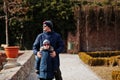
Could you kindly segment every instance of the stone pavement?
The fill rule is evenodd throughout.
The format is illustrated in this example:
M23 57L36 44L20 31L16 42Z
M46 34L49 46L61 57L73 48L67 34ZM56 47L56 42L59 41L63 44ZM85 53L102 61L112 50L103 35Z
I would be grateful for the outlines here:
M61 68L63 80L103 80L99 78L101 77L98 77L95 73L90 70L86 64L85 64L80 60L78 55L68 54L60 54L60 59L61 63L60 70ZM38 80L35 73L34 72L33 70L27 80Z

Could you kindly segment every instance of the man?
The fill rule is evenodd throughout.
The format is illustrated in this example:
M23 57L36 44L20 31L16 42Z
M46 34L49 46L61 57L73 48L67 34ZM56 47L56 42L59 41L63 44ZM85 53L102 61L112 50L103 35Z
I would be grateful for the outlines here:
M53 23L49 20L45 21L43 23L43 33L39 34L36 39L33 45L33 53L37 56L36 61L37 59L37 58L41 58L42 56L40 52L39 51L40 47L43 46L42 44L45 39L48 39L50 41L51 45L54 49L54 50L51 54L50 52L51 57L57 57L57 61L56 61L58 66L59 66L60 66L59 53L61 53L62 52L64 48L64 44L60 35L60 34L57 33L53 31ZM55 75L55 79L58 80L62 80L60 68L58 67L57 71L56 71L54 75Z

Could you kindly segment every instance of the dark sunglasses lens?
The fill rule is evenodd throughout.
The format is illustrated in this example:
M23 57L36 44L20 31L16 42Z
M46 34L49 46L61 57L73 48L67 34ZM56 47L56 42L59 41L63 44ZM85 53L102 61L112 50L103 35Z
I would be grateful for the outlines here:
M44 46L49 46L49 44L44 44Z

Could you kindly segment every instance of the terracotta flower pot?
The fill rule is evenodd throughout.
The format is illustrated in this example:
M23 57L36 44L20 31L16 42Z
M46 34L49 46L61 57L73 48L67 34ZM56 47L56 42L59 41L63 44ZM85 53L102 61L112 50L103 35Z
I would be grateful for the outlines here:
M9 47L5 47L5 51L7 58L17 58L18 56L19 46L7 46Z

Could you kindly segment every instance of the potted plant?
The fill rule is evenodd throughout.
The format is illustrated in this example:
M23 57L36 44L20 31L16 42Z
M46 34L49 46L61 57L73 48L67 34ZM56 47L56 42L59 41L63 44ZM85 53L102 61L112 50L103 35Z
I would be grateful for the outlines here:
M9 58L17 58L18 56L19 46L10 46L3 48L5 49L5 53L8 59Z
M4 69L12 68L18 66L20 66L20 63L17 62L17 59L19 50L19 46L9 46L2 44L4 45L0 45L4 48L5 52L6 56L7 56L7 60L8 62L4 65Z

